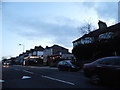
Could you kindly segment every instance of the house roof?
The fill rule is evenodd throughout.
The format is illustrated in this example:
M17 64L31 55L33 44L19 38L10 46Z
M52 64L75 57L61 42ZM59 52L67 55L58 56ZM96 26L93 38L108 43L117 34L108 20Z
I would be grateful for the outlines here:
M43 51L45 49L41 46L35 46L35 48L34 49L38 51Z
M46 49L57 48L67 49L63 47L55 44L54 45L50 47L46 46Z
M113 25L102 30L98 29L95 30L87 34L86 34L74 41L73 42L73 43L82 39L82 38L89 37L95 37L99 35L100 34L107 32L115 32L120 33L120 23L116 23L118 24Z

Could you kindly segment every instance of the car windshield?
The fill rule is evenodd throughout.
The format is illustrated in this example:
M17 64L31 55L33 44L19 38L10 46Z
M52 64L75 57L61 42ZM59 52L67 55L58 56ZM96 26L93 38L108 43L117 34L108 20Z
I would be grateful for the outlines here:
M97 63L100 64L111 65L115 65L120 66L120 58L105 58L97 60Z
M74 62L69 60L65 62L69 63L70 65L74 65Z

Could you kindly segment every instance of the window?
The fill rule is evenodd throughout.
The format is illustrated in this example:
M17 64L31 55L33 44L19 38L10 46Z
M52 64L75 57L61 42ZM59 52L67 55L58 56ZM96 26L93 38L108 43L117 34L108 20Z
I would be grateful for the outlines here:
M114 60L112 59L104 59L100 61L99 60L98 64L109 65L113 65L114 64Z
M81 44L81 41L76 42L79 44Z
M64 62L64 65L67 65L68 63L69 62Z
M58 63L61 65L64 63L61 61Z
M120 58L110 58L106 59L103 59L99 61L98 60L98 64L111 65L120 66Z
M75 42L74 41L73 46L75 46L79 43Z
M114 61L114 65L119 66L120 66L120 58L115 58Z
M92 43L93 42L93 38L91 37L88 37L81 39L81 43L84 44Z
M113 38L113 34L115 33L111 32L106 32L108 33L104 33L99 35L99 39L108 39Z

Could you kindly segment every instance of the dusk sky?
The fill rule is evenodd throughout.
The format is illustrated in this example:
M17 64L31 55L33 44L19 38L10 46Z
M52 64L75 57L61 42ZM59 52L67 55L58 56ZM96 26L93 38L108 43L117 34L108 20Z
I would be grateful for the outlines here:
M79 27L83 25L87 22L90 22L97 30L98 26L98 20L102 20L102 21L106 22L107 26L110 26L114 24L118 23L118 2L2 2L2 55L0 55L1 56L9 57L12 56L17 56L21 53L23 52L23 47L18 45L21 44L25 45L25 50L30 50L30 49L40 45L44 47L44 48L47 46L51 46L55 44L62 46L69 49L70 53L73 47L73 46L72 42L83 35L79 30Z

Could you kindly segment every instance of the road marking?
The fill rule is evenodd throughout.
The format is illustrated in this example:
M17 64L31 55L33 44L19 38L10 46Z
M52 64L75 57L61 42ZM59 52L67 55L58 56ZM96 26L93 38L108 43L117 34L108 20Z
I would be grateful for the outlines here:
M22 71L32 74L33 74L35 73L25 70Z
M29 76L23 76L22 79L28 79L32 77Z
M0 80L0 84L2 82L6 82L4 80Z
M75 84L70 82L58 79L46 76L41 75L43 76L42 77L53 80L65 83L72 85L76 85Z

